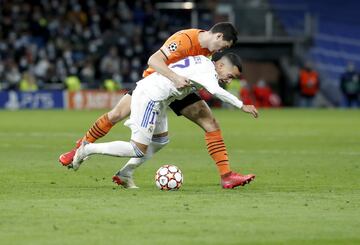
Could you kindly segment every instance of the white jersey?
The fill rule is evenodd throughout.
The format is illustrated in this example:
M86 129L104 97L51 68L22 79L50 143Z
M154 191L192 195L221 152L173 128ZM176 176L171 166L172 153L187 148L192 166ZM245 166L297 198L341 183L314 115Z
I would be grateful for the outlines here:
M243 103L236 97L219 86L218 81L218 76L216 72L215 67L212 61L204 56L200 55L201 56L191 56L169 65L169 68L176 73L193 81L192 86L177 90L172 81L156 72L146 77L138 82L136 86L146 92L146 94L152 101L163 101L169 104L176 99L181 99L196 89L203 87L210 93L223 101L231 104L239 108L243 107Z

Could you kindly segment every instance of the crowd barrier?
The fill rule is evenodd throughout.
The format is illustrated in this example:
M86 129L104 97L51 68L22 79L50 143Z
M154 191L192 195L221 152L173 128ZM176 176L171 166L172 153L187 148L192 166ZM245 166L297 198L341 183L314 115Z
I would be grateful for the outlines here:
M114 92L110 92L99 90L84 90L77 92L71 92L60 90L40 90L42 91L30 92L8 91L0 91L0 108L3 109L15 110L22 109L73 109L77 110L88 109L109 109L115 106L116 104L127 91L126 90L122 90Z

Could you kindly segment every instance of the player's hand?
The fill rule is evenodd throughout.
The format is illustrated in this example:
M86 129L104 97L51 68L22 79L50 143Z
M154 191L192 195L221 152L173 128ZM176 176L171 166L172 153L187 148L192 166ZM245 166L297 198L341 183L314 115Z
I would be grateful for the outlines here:
M190 86L190 83L188 79L182 76L177 75L177 76L172 79L172 80L174 84L177 89L186 88L184 87Z
M254 105L243 105L243 107L241 108L244 112L252 114L254 118L257 118L258 116L259 115L257 110Z

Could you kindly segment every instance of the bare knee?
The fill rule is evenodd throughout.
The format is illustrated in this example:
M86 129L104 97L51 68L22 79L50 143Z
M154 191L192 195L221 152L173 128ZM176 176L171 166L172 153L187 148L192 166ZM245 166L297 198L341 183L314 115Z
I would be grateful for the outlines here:
M147 151L148 145L142 144L138 142L132 140L131 142L134 143L138 150L140 150L143 155L145 155Z
M131 100L131 95L127 94L125 95L124 95L116 105L108 114L109 120L114 124L115 124L120 121L121 121L127 117L130 113L131 109L130 110Z
M195 123L201 127L204 131L209 132L215 131L220 129L219 123L217 121L213 115L210 108L209 107L205 102L206 101L201 100L188 106L181 111L182 115L183 115L187 118Z
M211 132L216 131L220 129L220 126L216 119L212 116L210 117L202 117L197 120L197 124L201 126L202 129L207 132Z

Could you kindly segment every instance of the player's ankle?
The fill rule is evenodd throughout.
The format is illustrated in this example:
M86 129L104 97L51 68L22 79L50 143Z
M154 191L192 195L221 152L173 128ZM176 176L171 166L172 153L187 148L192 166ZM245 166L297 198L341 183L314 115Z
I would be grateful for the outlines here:
M225 178L231 175L232 171L230 171L221 175L221 178Z

